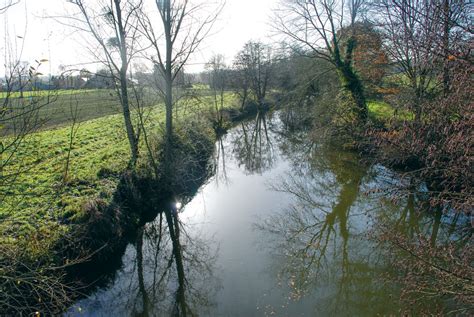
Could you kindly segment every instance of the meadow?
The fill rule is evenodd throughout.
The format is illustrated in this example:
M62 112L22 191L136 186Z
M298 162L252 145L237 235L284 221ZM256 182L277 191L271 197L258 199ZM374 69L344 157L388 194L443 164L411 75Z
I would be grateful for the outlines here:
M17 119L21 120L21 116L22 112L34 111L35 119L40 123L38 125L41 130L49 129L60 126L68 125L74 121L81 122L101 117L120 113L120 105L115 91L111 89L86 89L82 90L64 90L36 91L24 92L24 97L20 99L18 91L9 95L9 103L14 105L10 118L20 114ZM148 105L157 104L160 98L149 90L144 96L145 98L144 103ZM14 129L13 119L8 121L0 132L1 134L6 135L11 134ZM6 96L4 92L0 94L0 104L4 103Z
M97 198L109 201L112 197L120 178L121 173L126 169L129 157L128 142L123 124L123 118L119 111L117 103L108 91L87 91L82 94L57 94L67 99L58 98L42 110L44 115L51 113L48 129L29 134L15 151L15 159L3 169L4 180L1 184L0 199L0 243L27 242L32 254L46 251L45 245L52 245L60 233L68 230L67 224L80 218L86 203ZM208 114L214 106L210 95L201 91L198 97L182 98L178 103L174 113L176 122L184 121L195 115ZM156 138L163 132L164 106L161 102L153 105L148 101L149 106L144 109L144 125L148 134ZM66 114L70 97L76 100L81 115L73 130ZM235 107L233 94L226 93L226 107ZM143 161L146 151L142 137L140 147ZM137 112L132 111L134 122L138 122ZM66 176L66 167L69 156L69 163ZM98 99L103 95L103 101Z

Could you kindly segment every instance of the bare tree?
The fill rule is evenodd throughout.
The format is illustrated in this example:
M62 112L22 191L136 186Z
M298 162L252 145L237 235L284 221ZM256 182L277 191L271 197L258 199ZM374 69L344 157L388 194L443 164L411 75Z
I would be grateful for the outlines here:
M445 97L450 91L452 78L451 69L453 68L451 63L453 58L468 58L469 54L464 46L468 46L467 42L474 34L472 27L472 16L474 9L474 5L471 1L459 0L435 0L436 12L435 16L443 28L435 28L443 31L438 33L437 42L439 50L436 52L442 52L441 56L443 68L443 90Z
M357 44L354 35L341 37L341 31L345 28L350 29L361 17L366 5L366 0L339 1L335 0L292 0L284 3L277 13L275 24L275 28L289 38L293 42L295 51L308 52L310 56L326 60L334 66L338 74L341 85L350 95L355 106L354 112L360 122L366 122L368 114L367 107L362 84L353 67L352 59L354 50Z
M69 102L69 112L70 128L67 152L65 166L62 179L64 184L68 182L69 178L69 172L71 160L71 153L73 149L75 139L78 132L80 126L80 122L78 122L79 112L79 101L76 94L71 94Z
M103 54L100 59L106 66L109 70L114 80L115 89L122 108L125 126L130 147L131 155L129 166L133 167L136 163L138 156L139 129L134 128L131 117L129 95L128 79L127 75L130 63L133 58L137 53L138 42L137 29L138 20L136 14L141 8L143 1L102 0L95 4L82 0L67 0L76 6L79 11L77 15L69 17L69 25L91 34L95 40Z
M261 42L250 41L245 44L243 49L237 54L234 65L237 70L242 73L242 77L244 80L237 85L240 86L241 95L247 97L249 88L254 95L259 108L264 108L265 104L265 100L272 72L272 55L270 47Z
M227 87L228 81L228 70L224 62L224 56L219 54L213 56L210 61L206 64L206 68L208 72L210 89L211 89L213 95L213 99L215 114L215 118L214 127L216 131L223 128L224 120L221 110L223 109L224 105L224 94Z
M421 104L424 98L426 98L433 81L435 68L434 62L435 58L434 47L435 33L433 20L427 18L433 8L430 1L410 0L395 1L389 0L382 0L378 6L378 10L383 12L379 17L385 35L386 49L389 54L390 58L395 64L408 79L408 86L412 92L409 98L410 108L414 112L416 121L419 121L422 113L421 108Z
M57 95L53 92L42 93L32 89L36 85L38 77L42 75L40 71L42 64L46 63L47 59L40 59L31 64L23 60L23 52L26 42L27 26L25 26L24 33L13 38L8 27L2 30L5 40L1 58L3 58L4 76L2 83L0 99L0 202L12 208L17 208L14 203L6 203L5 199L14 197L18 187L18 178L32 169L35 164L30 162L25 162L22 151L30 135L40 129L46 120L40 116L40 110L56 100ZM8 9L18 2L8 1L0 12L1 16L6 16Z
M390 58L401 72L408 79L406 83L400 80L401 87L405 86L410 90L409 105L415 116L415 120L419 122L423 113L423 103L429 95L434 94L438 87L437 83L441 83L444 94L448 94L450 87L450 64L453 59L461 57L460 53L466 51L460 47L465 41L468 27L466 23L469 9L469 5L459 0L431 0L427 1L415 0L382 0L372 5L378 13L374 16L384 35L385 46ZM441 80L436 80L440 73Z
M240 101L241 109L243 111L247 103L249 97L250 91L250 75L245 66L245 64L241 63L238 58L234 62L233 67L234 71L231 80L233 89L235 94L239 97Z
M186 63L202 42L209 33L223 5L220 5L210 13L206 13L206 7L202 4L195 4L189 0L158 0L155 2L159 18L159 22L155 23L153 16L142 11L139 20L141 26L140 30L149 42L153 51L151 59L159 75L161 75L164 81L164 87L157 87L165 100L166 112L166 126L165 159L168 163L171 156L171 152L173 127L173 106L175 101L173 94L173 85L178 76L183 70Z

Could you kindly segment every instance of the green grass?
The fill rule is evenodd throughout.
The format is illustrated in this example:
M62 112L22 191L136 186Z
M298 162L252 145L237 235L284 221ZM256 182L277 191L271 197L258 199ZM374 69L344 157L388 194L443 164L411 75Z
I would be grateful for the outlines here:
M31 240L31 235L37 232L47 233L43 239L56 239L58 232L67 230L67 226L58 224L61 219L73 219L81 217L81 210L87 201L99 197L107 200L111 199L119 180L118 176L126 167L129 157L128 143L121 114L114 114L81 122L73 143L67 180L63 183L63 178L69 146L70 126L61 127L35 133L28 136L15 153L14 160L2 170L4 176L22 171L18 176L0 182L0 244L6 241ZM200 96L199 98L183 99L178 103L174 114L178 121L186 122L187 118L194 115L201 116L214 107L210 96ZM160 104L146 109L146 125L148 135L157 135L163 131L164 113L164 106ZM230 93L225 96L226 104L230 107L234 107L234 97ZM143 161L146 152L142 138L140 146ZM136 113L131 113L136 121ZM98 173L106 169L107 173ZM109 176L98 176L104 174Z
M398 121L408 121L413 120L413 114L406 110L398 110L398 111L388 104L388 103L381 101L372 100L367 102L368 111L370 116L377 121L387 123L393 120Z
M79 122L85 121L110 115L121 113L121 107L117 99L115 91L110 89L88 89L84 90L71 90L41 91L25 92L24 98L11 97L9 109L18 109L16 113L22 113L34 108L34 115L40 123L40 129L44 130L63 126L70 125L74 118ZM192 90L186 90L185 92L190 94L201 100L205 100L210 94L209 88L205 85L195 85ZM158 104L161 99L156 93L151 90L147 90L143 101L145 105L151 105ZM14 125L12 121L5 124L0 129L0 135L7 135L12 133ZM0 93L0 104L3 104L5 93ZM131 108L136 107L132 99ZM30 105L34 102L34 106Z
M411 81L405 73L401 72L396 74L389 75L384 78L384 84L393 87L409 87L412 85ZM427 77L423 80L428 81L428 85L426 88L429 90L436 90L441 88L443 83L439 81L438 77L433 75L434 76L428 77ZM418 75L416 81L417 79L418 85L421 79L422 78Z
M37 225L52 222L64 215L71 215L80 211L81 205L87 200L109 186L115 186L106 180L102 180L97 177L97 172L104 167L118 172L125 168L128 157L127 141L120 115L113 115L85 122L80 125L72 148L70 161L69 182L73 186L62 186L62 176L64 172L69 142L69 127L41 132L29 136L15 154L16 161L4 170L5 175L19 171L24 171L16 177L13 184L6 184L4 191L6 196L3 200L0 209L0 218L2 222L0 228L2 232L13 230L8 236L15 235L25 235Z
M102 91L99 89L62 89L58 90L40 90L24 91L23 93L23 97L25 98L35 96L41 96L64 95L68 95L86 93L92 93ZM8 96L11 98L18 98L21 96L21 92L9 92L11 93L4 92L0 92L0 99L6 98Z
M198 90L209 90L209 85L200 83L201 84L193 84L193 89Z
M114 90L108 89L98 89L92 90L69 90L47 91L40 91L28 92L29 96L22 98L14 97L10 99L10 109L16 109L17 114L29 109L35 109L34 114L41 124L41 129L48 129L54 127L68 125L74 118L80 122L113 114L120 113L121 108ZM145 104L157 104L159 100L158 96L150 92L146 96ZM1 131L0 129L0 134L6 135L13 131L13 122L8 122ZM0 104L3 104L4 99L0 98Z

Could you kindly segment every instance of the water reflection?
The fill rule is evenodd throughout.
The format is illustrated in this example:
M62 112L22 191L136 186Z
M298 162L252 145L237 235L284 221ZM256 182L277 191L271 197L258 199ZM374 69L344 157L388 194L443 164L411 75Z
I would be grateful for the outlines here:
M391 227L407 237L425 236L434 244L449 241L454 238L452 229L442 225L442 214L435 211L431 217L420 206L420 199L413 191L395 201L389 191L405 180L380 166L369 166L360 162L356 154L325 144L316 144L308 139L306 131L298 131L291 125L285 125L280 134L278 145L283 153L292 164L291 171L271 182L270 190L290 195L292 199L287 207L257 223L256 227L266 238L262 245L274 256L280 284L288 288L290 298L295 302L312 302L312 313L320 315L358 315L391 314L404 308L398 302L400 291L399 286L387 284L387 273L391 271L391 260L380 244L368 237L374 233L374 228ZM426 300L423 305L431 305Z
M227 159L225 151L224 140L224 135L219 135L216 140L212 164L212 174L215 175L216 183L218 184L222 181L225 185L229 185L229 181L226 164L226 159Z
M330 148L299 144L302 150L312 148L311 159L293 161L296 167L276 184L271 186L273 190L290 194L294 201L282 212L265 220L256 226L271 236L266 242L271 246L272 253L280 260L278 272L282 284L289 286L291 299L297 301L305 297L313 295L321 288L325 288L327 301L322 305L320 297L313 307L315 313L337 315L349 315L373 312L386 312L392 305L388 292L377 292L383 285L371 280L381 259L371 252L371 247L363 237L364 227L369 220L362 215L360 211L374 208L361 194L362 183L368 181L368 167L358 163L351 153L338 151ZM289 145L285 143L284 148L297 149L298 144Z
M216 142L211 178L193 198L181 199L185 213L171 206L141 230L123 257L123 266L109 286L98 291L72 308L69 315L75 315L80 309L88 315L101 316L260 316L264 314L333 316L356 315L365 316L402 314L398 285L384 283L383 276L392 269L390 259L382 246L367 236L378 228L389 226L408 236L427 235L435 244L455 236L444 215L428 216L419 209L420 198L413 192L395 201L390 194L391 188L405 181L398 175L378 165L371 166L361 163L356 155L331 146L312 141L305 126L288 120L300 120L297 115L259 113L254 121L244 122Z
M242 122L236 131L232 142L233 146L233 150L235 157L239 163L239 166L243 166L245 170L251 173L261 173L271 168L273 164L275 157L272 140L269 136L269 130L267 124L267 117L269 114L265 112L258 112L254 120Z
M215 260L217 250L213 250L210 243L202 238L189 234L185 226L179 219L179 211L172 207L160 214L154 222L149 223L137 232L136 241L128 247L123 259L123 268L119 270L115 279L112 284L76 304L66 315L71 316L79 315L108 316L193 316L205 312L214 305L213 299L220 286L218 279L214 276Z
M413 241L421 237L424 239L429 240L432 247L444 245L449 242L455 242L460 248L471 239L472 233L468 217L461 213L453 212L444 212L439 208L432 208L426 203L424 195L413 191L408 192L394 203L392 198L387 198L384 190L379 181L379 190L371 195L373 199L375 199L383 203L384 212L379 211L372 214L375 222L372 228L376 234L380 235L382 231L387 229L405 237L409 241Z

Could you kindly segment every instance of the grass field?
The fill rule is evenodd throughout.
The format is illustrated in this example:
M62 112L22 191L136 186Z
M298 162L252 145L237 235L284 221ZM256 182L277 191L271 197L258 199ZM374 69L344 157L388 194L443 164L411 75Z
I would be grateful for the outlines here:
M61 90L39 90L25 91L23 92L23 96L24 98L36 96L40 96L65 95L80 94L87 93L91 93L96 92L101 90L99 89L63 89ZM8 96L11 98L18 98L22 95L21 94L20 92L12 92L8 93L6 92L0 91L0 99L4 99Z
M39 240L30 238L40 232L42 241L54 240L58 233L68 229L66 225L59 225L66 219L73 219L81 216L81 210L87 201L98 197L109 200L117 187L120 173L126 168L129 157L128 142L123 124L122 114L112 114L89 120L80 123L71 148L70 163L67 180L63 182L63 177L69 150L70 126L61 127L35 133L28 136L15 153L15 160L3 170L4 177L21 171L15 178L6 178L8 182L0 182L0 244L8 241L13 242L19 239L30 242ZM200 98L179 101L175 114L178 122L194 115L200 116L213 107L210 97L202 94ZM164 113L164 104L147 108L145 125L149 134L159 135L163 129ZM228 106L233 107L234 96L228 93L225 101ZM99 116L100 112L91 112L90 116ZM144 144L141 144L141 154L145 153ZM42 242L37 248L45 249ZM81 100L87 100L86 96L81 96ZM137 121L136 113L131 113Z
M13 117L17 113L28 111L30 109L35 109L34 114L37 118L41 129L48 129L52 127L62 126L70 124L75 119L80 122L113 114L120 113L121 108L114 90L108 89L98 89L92 90L88 89L86 90L66 90L25 92L24 98L19 98L16 93L11 97L10 102ZM159 103L160 99L155 93L147 92L144 103L148 105ZM6 122L2 134L6 135L13 131L13 122ZM3 93L3 100L0 96L0 104L3 104L5 93Z
M121 113L121 107L118 101L115 90L109 89L85 89L83 90L64 90L36 91L24 92L24 98L19 98L19 93L15 92L10 95L10 108L14 109L10 117L15 116L16 113L20 114L27 112L31 109L35 109L34 114L39 123L38 125L40 130L46 130L55 127L59 127L71 124L74 118L77 122L81 122L109 115ZM188 94L197 98L202 98L208 96L210 92L208 87L204 85L196 85L191 89L182 90L182 93ZM156 92L151 89L147 89L144 94L143 101L143 105L147 106L159 104L162 99ZM21 125L21 122L14 122L14 120L3 122L0 119L0 135L7 135L11 134L15 126ZM0 92L0 106L4 102L6 94L5 92ZM132 99L131 105L132 111L135 105ZM17 121L22 121L19 117Z

